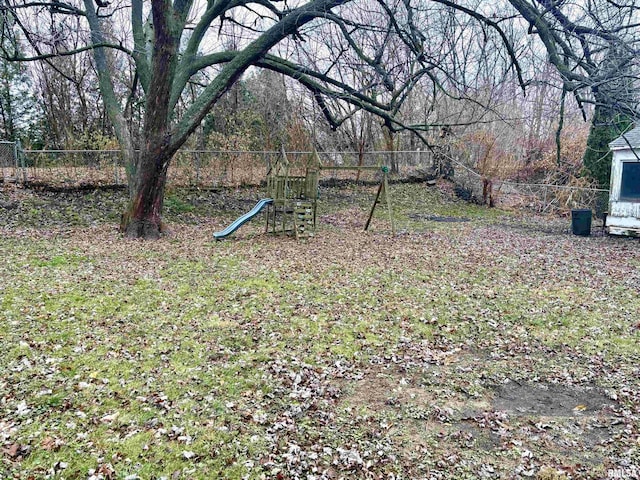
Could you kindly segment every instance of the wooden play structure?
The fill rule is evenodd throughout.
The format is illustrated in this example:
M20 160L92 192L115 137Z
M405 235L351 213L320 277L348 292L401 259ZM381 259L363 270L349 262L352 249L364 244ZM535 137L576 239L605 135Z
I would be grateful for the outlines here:
M293 168L289 161L283 148L279 159L272 165L267 174L267 193L272 202L267 211L266 232L271 225L271 233L293 233L296 238L307 238L315 234L320 162L317 154L313 154L307 161L305 165Z
M266 232L279 233L293 233L297 239L315 236L317 208L319 174L322 169L337 170L365 170L380 171L383 175L367 221L364 228L365 232L369 228L377 205L382 202L386 203L393 235L395 231L390 197L388 191L388 167L360 166L331 166L323 167L317 151L310 155L304 165L292 166L287 157L286 152L282 148L281 155L271 167L267 174L267 193L272 202L268 205L266 227Z

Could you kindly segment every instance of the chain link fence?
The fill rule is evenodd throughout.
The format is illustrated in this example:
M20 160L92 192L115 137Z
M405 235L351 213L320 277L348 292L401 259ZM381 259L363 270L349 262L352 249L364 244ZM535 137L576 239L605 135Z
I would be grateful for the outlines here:
M24 158L23 162L24 178L26 182L34 184L44 184L54 186L62 186L73 187L83 185L126 185L126 173L120 152L116 150L95 151L91 150L25 150L22 154Z
M320 181L377 181L381 173L374 171L345 170L331 167L386 166L390 168L393 176L399 179L444 177L453 181L455 193L467 200L516 208L524 208L541 213L565 212L573 208L590 208L598 214L606 210L609 191L576 186L533 183L521 183L499 179L485 178L468 165L473 165L473 159L454 156L447 150L437 148L433 150L361 152L354 151L322 152L318 154L323 165ZM120 152L116 150L97 151L91 150L29 150L22 152L15 143L0 142L0 164L4 181L15 181L73 188L85 185L100 186L111 185L126 187L127 173ZM274 151L234 151L182 150L175 155L168 173L168 186L178 187L217 188L260 184L265 181L267 170L282 154ZM295 174L295 168L302 169L315 153L308 152L285 152Z
M268 169L282 153L273 151L231 151L181 150L174 156L168 175L168 185L207 188L227 186L258 185L265 180ZM70 187L84 185L127 185L126 169L120 152L116 150L25 150L24 155L24 167L22 171L26 182ZM338 166L392 166L402 176L431 159L429 151L400 151L396 152L324 152L319 154L321 161L325 167ZM373 175L352 171L336 171L326 168L323 172L323 178L335 178L364 180ZM285 152L293 168L302 168L315 152Z
M14 182L19 182L23 171L20 164L18 152L19 150L19 146L16 142L0 141L0 166L1 174L0 179L3 183Z
M520 210L525 209L540 214L565 214L574 209L591 209L598 218L602 218L608 206L609 190L568 184L529 183L485 177L466 165L456 158L448 157L452 173L451 178L456 186L456 193L464 199L487 205L498 206Z

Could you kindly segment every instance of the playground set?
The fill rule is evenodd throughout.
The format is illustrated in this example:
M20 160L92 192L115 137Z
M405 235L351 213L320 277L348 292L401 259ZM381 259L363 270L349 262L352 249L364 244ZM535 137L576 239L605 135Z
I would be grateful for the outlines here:
M267 190L268 198L262 199L248 212L237 219L222 231L213 234L216 241L225 238L266 209L266 223L265 232L276 234L293 234L298 240L315 236L319 188L318 190L320 171L324 169L335 170L368 170L381 172L382 176L369 216L363 230L368 230L377 205L384 200L386 202L393 235L395 231L391 203L388 191L388 168L384 166L323 166L317 152L313 153L304 165L294 166L288 160L286 153L283 148L281 155L267 172Z

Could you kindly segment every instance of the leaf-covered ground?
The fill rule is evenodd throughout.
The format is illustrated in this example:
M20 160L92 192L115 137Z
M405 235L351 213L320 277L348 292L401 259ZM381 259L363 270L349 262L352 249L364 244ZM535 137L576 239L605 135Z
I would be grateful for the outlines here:
M392 186L399 235L392 237L382 208L368 233L361 232L374 187L322 191L318 237L305 242L265 235L259 220L241 229L231 240L215 243L210 235L259 198L259 190L169 193L166 207L172 234L156 243L121 239L114 226L125 201L123 191L58 194L6 189L0 195L0 478L175 479L205 478L254 479L459 479L496 478L589 479L640 478L640 257L638 241L596 235L586 238L570 236L566 219L522 220L512 214L469 206L422 185Z

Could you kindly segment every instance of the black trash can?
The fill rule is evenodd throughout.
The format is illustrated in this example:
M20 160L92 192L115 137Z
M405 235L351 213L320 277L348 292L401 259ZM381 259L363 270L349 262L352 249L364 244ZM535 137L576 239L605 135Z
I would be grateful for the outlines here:
M585 236L589 236L591 231L592 213L591 209L577 209L572 211L572 232L574 235Z

